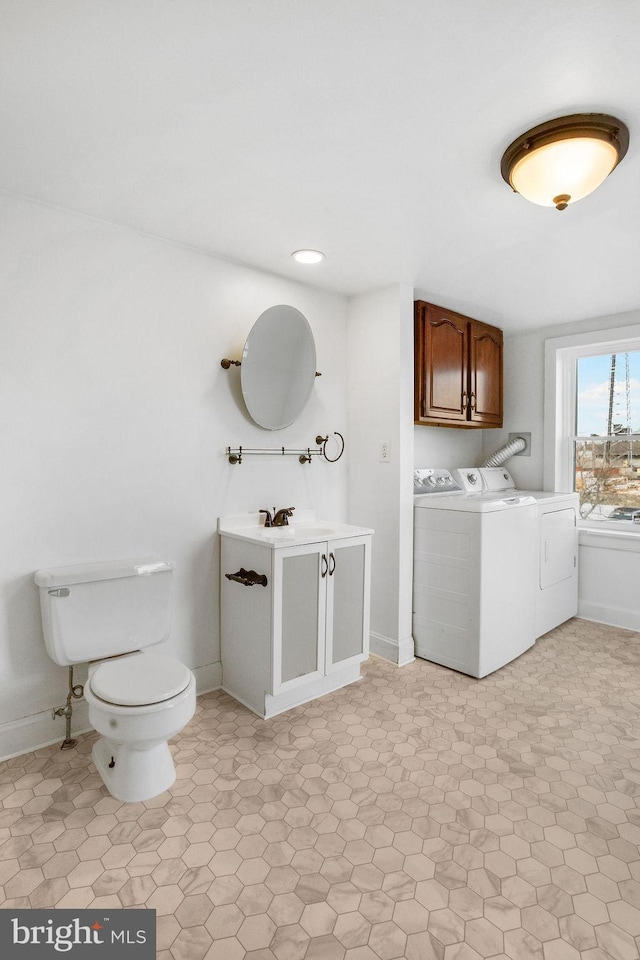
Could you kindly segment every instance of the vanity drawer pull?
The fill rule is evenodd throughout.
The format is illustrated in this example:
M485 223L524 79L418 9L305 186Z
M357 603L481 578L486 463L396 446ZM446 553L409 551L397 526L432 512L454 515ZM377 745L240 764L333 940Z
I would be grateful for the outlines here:
M239 583L246 586L261 585L265 588L268 583L267 576L262 574L262 575L253 570L248 571L241 567L240 570L233 574L229 573L225 574L225 578Z

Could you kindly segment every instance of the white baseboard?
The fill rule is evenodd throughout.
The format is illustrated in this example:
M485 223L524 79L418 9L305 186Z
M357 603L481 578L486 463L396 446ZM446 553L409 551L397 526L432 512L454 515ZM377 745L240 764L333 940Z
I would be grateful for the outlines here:
M10 721L0 725L0 760L4 760L40 749L49 745L63 742L66 734L66 721L64 717L53 717L51 709L36 714ZM71 725L71 736L75 737L92 729L88 719L88 706L84 698L73 702L73 713Z
M400 666L406 665L414 661L414 642L412 636L398 640L392 639L373 632L370 632L370 652L375 655L387 660Z
M583 619L640 632L640 614L637 609L632 609L594 604L579 598L577 616Z
M0 762L57 743L63 743L66 733L66 722L64 717L53 718L51 709L39 713L0 724ZM192 669L196 679L197 696L220 688L222 681L222 666L220 661ZM71 724L71 736L76 737L92 730L88 715L88 705L83 698L73 702L73 714Z

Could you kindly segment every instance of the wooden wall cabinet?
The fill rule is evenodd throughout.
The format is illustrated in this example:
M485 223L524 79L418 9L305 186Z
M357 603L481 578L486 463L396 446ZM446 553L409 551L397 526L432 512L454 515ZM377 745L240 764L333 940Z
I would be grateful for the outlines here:
M469 428L503 427L503 335L500 329L438 306L422 301L415 301L415 384L414 419L416 424Z

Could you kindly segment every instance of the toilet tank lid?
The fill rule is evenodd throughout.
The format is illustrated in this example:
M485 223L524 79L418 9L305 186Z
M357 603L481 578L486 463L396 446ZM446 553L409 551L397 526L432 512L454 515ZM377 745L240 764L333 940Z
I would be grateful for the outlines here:
M72 584L153 574L173 570L176 566L175 562L170 560L162 560L151 557L146 558L96 562L84 564L80 564L37 570L34 576L35 583L39 586L48 588Z

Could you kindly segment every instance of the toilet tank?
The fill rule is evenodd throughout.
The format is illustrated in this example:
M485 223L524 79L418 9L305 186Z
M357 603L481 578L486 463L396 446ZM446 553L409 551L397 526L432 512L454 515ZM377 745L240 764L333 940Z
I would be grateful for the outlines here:
M171 587L174 562L148 558L143 558L37 570L34 579L39 591L45 645L50 658L60 665L70 665L129 652L165 642L169 634L171 619Z

